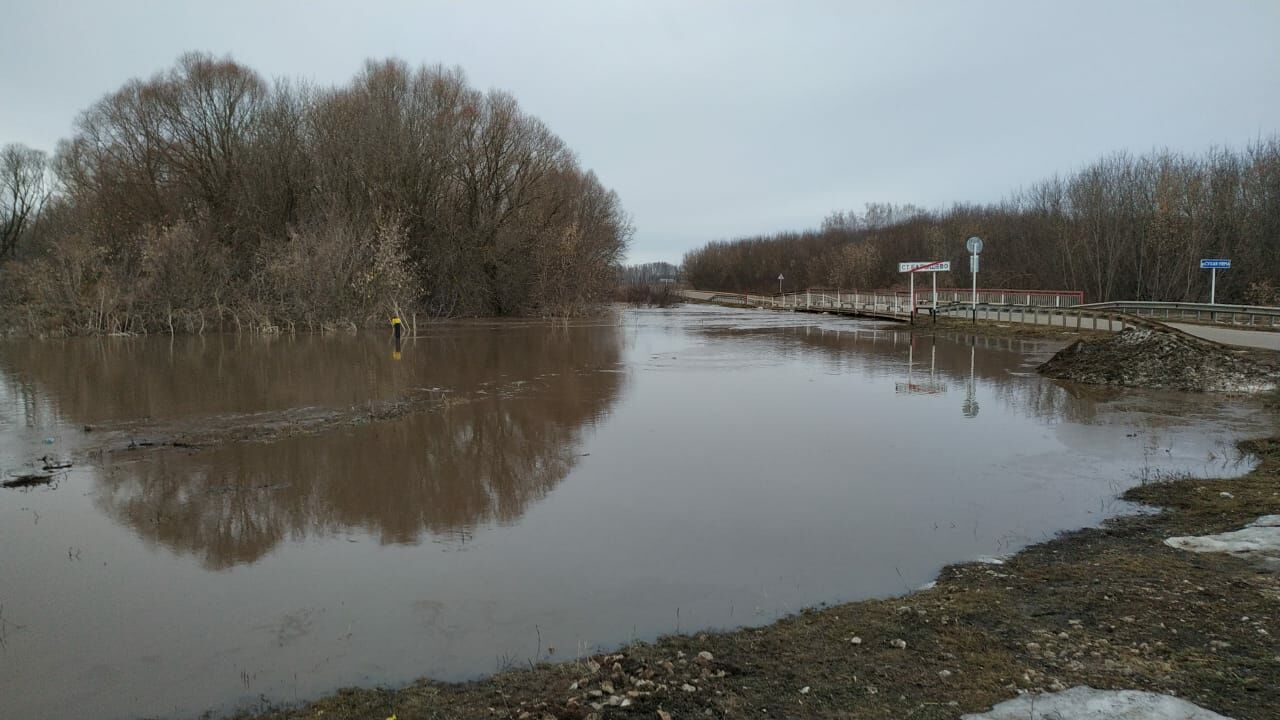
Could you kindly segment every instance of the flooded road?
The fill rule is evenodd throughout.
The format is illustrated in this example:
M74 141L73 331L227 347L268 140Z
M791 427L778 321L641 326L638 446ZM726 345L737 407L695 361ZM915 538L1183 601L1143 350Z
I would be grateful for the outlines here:
M695 307L666 311L632 311L573 323L453 323L433 326L394 357L387 339L373 336L234 337L10 341L0 345L0 470L7 476L43 456L77 461L49 487L0 490L0 717L194 715L311 698L345 685L469 678L537 658L555 660L664 633L764 623L813 604L903 593L928 581L943 564L1003 553L1129 509L1114 499L1118 490L1169 471L1231 476L1250 469L1232 443L1271 431L1267 413L1240 399L1064 386L1033 373L1054 346L1014 340L916 337L900 328L829 317ZM173 437L198 438L197 447L146 447Z

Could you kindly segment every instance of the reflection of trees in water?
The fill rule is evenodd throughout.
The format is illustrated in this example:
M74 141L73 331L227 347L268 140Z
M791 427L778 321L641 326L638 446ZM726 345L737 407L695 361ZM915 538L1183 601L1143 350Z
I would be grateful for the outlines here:
M780 336L787 342L772 345L770 351L784 357L807 358L818 356L830 372L861 373L902 382L908 376L904 366L910 363L912 375L946 382L959 401L955 412L977 417L977 403L969 405L969 382L983 387L1011 410L1033 417L1088 423L1096 421L1098 401L1113 396L1114 391L1063 385L1040 377L1016 379L1010 373L1035 375L1034 364L1027 365L1027 354L1044 350L1044 343L1013 338L993 338L954 333L916 336L907 331L888 329L861 329L839 330L817 326L796 326L750 330L713 328L700 331L718 338L774 343Z
M386 421L267 443L231 443L190 453L159 451L130 462L111 462L102 469L97 503L102 510L162 546L201 557L208 567L224 568L261 558L284 540L339 534L356 529L376 534L384 543L414 543L425 533L463 541L481 524L513 522L567 476L580 452L583 431L606 414L619 395L625 376L618 371L621 339L615 327L558 327L522 325L476 328L405 346L403 365L414 370L404 381L411 386L434 384L472 388L442 407ZM344 343L329 359L339 363L351 349ZM323 342L314 346L316 353L327 352Z

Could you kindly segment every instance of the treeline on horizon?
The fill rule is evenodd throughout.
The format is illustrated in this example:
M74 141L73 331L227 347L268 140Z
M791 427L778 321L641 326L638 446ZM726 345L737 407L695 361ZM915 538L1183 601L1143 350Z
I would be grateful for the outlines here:
M1209 273L1198 268L1201 258L1230 258L1232 269L1218 272L1217 301L1280 305L1280 137L1273 136L1239 151L1219 149L1196 155L1162 151L1137 156L1122 152L1099 160L1068 176L1053 176L991 205L959 205L933 212L909 205L868 204L864 212L834 212L815 230L714 242L684 255L683 279L695 288L760 293L777 293L779 272L788 291L817 287L850 290L905 288L906 279L896 271L899 261L949 260L953 271L938 280L945 286L968 287L971 279L965 239L977 235L985 241L978 278L980 287L1085 291L1087 301L1129 300L1208 301Z
M397 313L437 316L577 314L609 299L632 231L618 197L581 166L566 144L504 92L473 90L460 70L435 66L412 69L399 60L371 61L345 86L323 87L284 80L271 83L240 63L203 54L186 54L168 72L130 81L83 112L53 155L11 144L0 153L0 325L36 333L187 331L222 328L268 331L359 325Z

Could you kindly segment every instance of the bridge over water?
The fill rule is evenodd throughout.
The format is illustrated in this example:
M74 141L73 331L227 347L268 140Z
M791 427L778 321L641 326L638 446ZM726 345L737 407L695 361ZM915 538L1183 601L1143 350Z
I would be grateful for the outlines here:
M1082 303L1081 293L1019 290L979 290L976 310L967 291L953 290L939 291L938 304L917 302L914 318L909 293L887 292L846 293L828 290L811 290L773 295L760 295L717 291L683 290L679 293L687 299L730 306L786 311L830 313L890 322L926 321L931 311L943 316L1005 323L1055 326L1073 329L1117 332L1135 326L1167 328L1220 344L1280 351L1280 308L1271 307L1194 303L1136 302Z

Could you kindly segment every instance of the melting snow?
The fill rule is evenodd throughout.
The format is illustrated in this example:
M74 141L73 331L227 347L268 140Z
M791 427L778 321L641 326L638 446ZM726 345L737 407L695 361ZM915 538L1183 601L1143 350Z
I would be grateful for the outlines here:
M1028 694L998 704L985 713L964 715L961 720L1232 720L1224 716L1171 696L1132 690L1098 690L1084 686L1078 686L1061 692L1044 694Z
M1213 535L1172 537L1165 540L1166 544L1172 547L1194 552L1219 552L1231 554L1240 557L1259 559L1274 563L1280 563L1280 515L1266 515L1240 530Z

